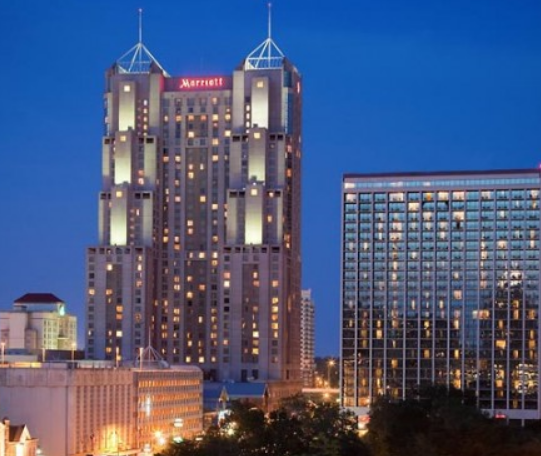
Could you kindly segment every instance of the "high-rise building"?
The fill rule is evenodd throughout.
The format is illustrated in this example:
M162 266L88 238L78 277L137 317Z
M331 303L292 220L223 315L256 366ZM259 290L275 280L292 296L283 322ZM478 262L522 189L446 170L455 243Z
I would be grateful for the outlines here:
M313 387L315 378L315 338L314 327L315 307L310 288L301 292L302 297L301 306L301 370L304 387Z
M346 174L343 179L342 222L341 399L344 406L355 408L368 406L378 396L386 394L398 398L413 396L425 385L438 384L474 391L480 407L492 414L519 420L540 418L539 361L540 247L539 243L541 178L539 170L509 170L505 171L384 174Z
M77 317L66 312L66 303L53 294L49 293L27 293L14 301L12 311L0 311L0 343L2 347L2 356L9 352L39 354L44 349L48 351L54 350L71 351L76 348L77 338Z
M231 75L199 76L170 76L140 41L107 71L104 101L103 182L99 198L99 242L87 252L87 356L96 359L132 359L151 334L152 344L168 362L194 364L203 369L207 380L300 380L300 274L301 75L272 40L269 29L269 37L242 61Z

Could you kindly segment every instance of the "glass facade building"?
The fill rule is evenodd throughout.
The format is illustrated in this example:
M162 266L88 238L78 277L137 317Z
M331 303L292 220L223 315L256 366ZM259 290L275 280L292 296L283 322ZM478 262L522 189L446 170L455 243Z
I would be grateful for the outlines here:
M475 392L480 407L492 414L503 414L510 419L539 419L540 401L538 385L539 362L540 214L540 170L508 170L502 171L394 174L344 175L342 199L341 350L341 399L344 406L352 408L367 407L378 396L386 394L396 398L412 397L424 385L441 384Z

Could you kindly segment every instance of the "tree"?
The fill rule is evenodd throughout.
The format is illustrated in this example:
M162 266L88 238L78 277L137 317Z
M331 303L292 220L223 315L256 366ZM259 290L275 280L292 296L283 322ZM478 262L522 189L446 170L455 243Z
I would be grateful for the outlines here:
M284 401L279 408L266 415L259 409L245 402L234 402L231 408L231 412L220 427L211 428L200 441L189 441L178 444L173 444L164 452L162 456L248 456L369 456L367 447L358 435L356 420L352 415L341 410L336 404L310 402L300 394Z
M487 417L475 406L475 398L470 394L454 389L437 386L419 390L415 397L402 400L393 400L387 397L379 398L371 409L368 430L368 440L373 456L411 456L415 455L432 456L511 456L541 454L541 445L538 437L539 433L528 429L513 427Z

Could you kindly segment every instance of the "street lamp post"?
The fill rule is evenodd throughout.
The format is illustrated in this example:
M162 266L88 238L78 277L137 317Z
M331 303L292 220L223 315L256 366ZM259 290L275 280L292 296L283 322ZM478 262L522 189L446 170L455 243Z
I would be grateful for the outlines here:
M328 361L327 365L328 371L328 387L331 388L331 369L335 364L334 358L333 360L332 358Z

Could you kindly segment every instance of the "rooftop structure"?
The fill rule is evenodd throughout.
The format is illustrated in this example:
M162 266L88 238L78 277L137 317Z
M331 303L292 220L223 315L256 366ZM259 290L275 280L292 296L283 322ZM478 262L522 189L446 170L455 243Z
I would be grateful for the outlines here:
M150 73L153 66L155 66L165 74L167 73L148 49L143 43L142 36L143 36L142 17L142 9L139 9L139 37L138 42L117 60L116 65L119 73L127 73L131 74L146 73Z

